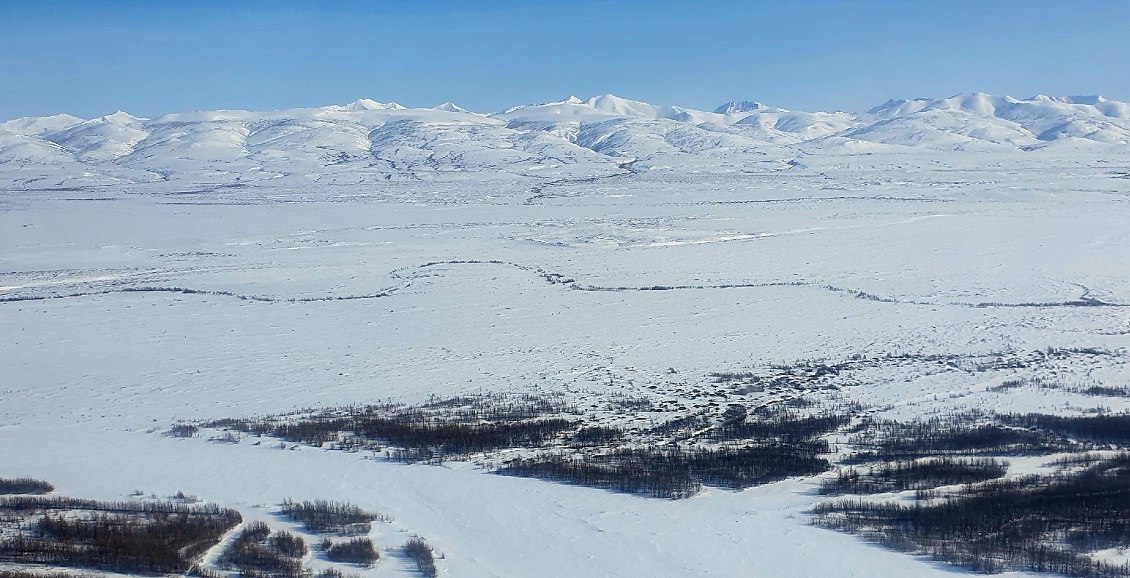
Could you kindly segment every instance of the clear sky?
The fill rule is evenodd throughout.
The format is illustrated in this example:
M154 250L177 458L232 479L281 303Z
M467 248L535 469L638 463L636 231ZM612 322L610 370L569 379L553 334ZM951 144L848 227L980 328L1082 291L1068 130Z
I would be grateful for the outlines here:
M104 0L100 1L2 0L0 4L0 118L67 112L88 118L121 109L144 117L177 111L228 108L263 110L350 102L361 97L427 107L449 100L472 110L490 112L512 105L607 93L654 103L711 109L728 100L747 99L798 110L864 110L889 98L934 97L977 91L1018 96L1095 94L1130 101L1130 1L961 0L819 1L545 1L404 1Z

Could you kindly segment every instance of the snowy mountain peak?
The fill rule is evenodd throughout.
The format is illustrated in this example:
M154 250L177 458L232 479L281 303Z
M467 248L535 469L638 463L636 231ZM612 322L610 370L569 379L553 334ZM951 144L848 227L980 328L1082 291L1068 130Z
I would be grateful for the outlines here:
M148 119L137 117L123 111L119 110L113 113L94 119L103 122L108 122L122 124L137 124L143 122Z
M84 121L82 118L68 114L57 114L48 116L36 117L20 117L0 123L0 129L26 135L40 135L65 129Z
M439 110L441 111L452 112L466 113L471 112L449 101L440 104L433 107L434 110Z
M980 92L973 93L962 93L940 101L934 101L929 108L942 109L961 111L985 117L994 116L998 103L1002 103L1006 99Z
M1014 99L990 95L985 93L977 92L973 93L960 93L944 99L917 98L909 99L891 99L882 104L867 111L868 114L881 116L889 118L908 115L930 110L960 112L986 117L994 116L996 109L999 105L1013 103Z
M1099 95L1082 95L1055 97L1040 94L1035 96L1028 100L1040 102L1049 102L1066 104L1087 105L1096 105L1109 102L1109 100Z
M881 104L865 111L869 114L877 115L882 114L905 114L909 112L915 112L924 108L931 100L926 98L902 99L894 99L892 98Z
M735 114L762 110L766 108L764 104L754 101L730 101L716 108L714 112L718 114Z
M563 117L597 118L620 117L642 118L653 119L659 116L660 107L645 102L625 99L609 93L583 100L573 95L564 100L533 105L526 105L513 107L491 116L509 119L536 120L546 121Z
M381 103L371 99L361 98L343 106L336 107L341 110L355 112L370 110L405 110L405 107L395 102L387 103Z
M589 99L585 104L599 111L620 116L630 116L655 117L660 107L642 101L630 100L611 94L604 94L606 95L595 96Z

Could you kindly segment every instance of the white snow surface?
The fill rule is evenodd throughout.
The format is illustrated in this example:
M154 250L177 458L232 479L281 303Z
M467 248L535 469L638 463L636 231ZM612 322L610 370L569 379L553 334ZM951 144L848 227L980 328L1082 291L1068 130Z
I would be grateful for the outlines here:
M480 464L402 465L343 452L160 436L175 421L274 414L307 408L480 392L561 392L585 401L623 394L679 399L680 390L712 387L712 371L759 371L775 363L942 353L1038 360L1047 348L1101 348L1113 354L981 371L907 364L875 365L841 393L886 417L904 419L969 408L1070 413L1101 406L1129 410L1126 398L1094 398L1058 390L992 390L1002 380L1035 375L1117 387L1130 387L1126 348L1130 345L1130 158L1128 105L1096 97L1018 99L975 94L936 100L893 101L865 113L800 113L739 101L709 112L650 105L609 95L475 114L450 104L417 110L363 99L347 105L270 112L212 111L140 119L120 112L88 121L64 115L0 123L0 476L47 478L64 494L97 498L183 492L255 512L289 497L345 499L394 516L398 528L418 532L442 554L441 574L460 577L691 576L837 577L954 576L960 570L812 526L806 511L819 500L816 478L794 479L738 492L712 489L686 500L660 500L487 473ZM387 558L372 575L409 575Z

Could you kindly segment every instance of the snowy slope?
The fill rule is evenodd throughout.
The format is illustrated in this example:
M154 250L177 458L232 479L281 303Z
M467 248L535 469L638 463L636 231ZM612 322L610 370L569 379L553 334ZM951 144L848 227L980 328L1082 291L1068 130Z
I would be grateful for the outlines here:
M138 118L123 112L119 111L112 114L82 122L50 134L47 139L72 152L79 160L96 163L114 160L130 153L138 143L150 134L144 127L145 119Z
M1101 97L1056 97L1038 96L1025 100L974 93L942 99L920 99L888 102L871 110L861 126L847 132L844 136L895 144L945 146L977 141L1016 147L1031 146L1062 139L1079 139L1116 144L1130 144L1130 117L1125 104L1109 101Z
M20 134L36 136L62 130L79 123L84 122L82 118L67 114L58 114L44 117L23 117L10 120L0 123L0 131L7 131Z

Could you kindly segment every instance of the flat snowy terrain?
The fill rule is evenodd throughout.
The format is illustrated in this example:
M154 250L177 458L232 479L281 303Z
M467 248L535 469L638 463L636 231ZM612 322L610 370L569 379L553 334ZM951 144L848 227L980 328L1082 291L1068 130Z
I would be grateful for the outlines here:
M420 534L440 553L439 574L464 577L555 576L949 576L963 570L812 525L821 476L799 476L738 491L709 486L687 499L670 500L490 473L503 454L417 465L248 436L233 444L161 435L177 422L268 416L309 409L492 393L562 396L595 423L620 424L629 417L607 410L609 399L646 398L657 410L630 416L646 426L739 399L714 396L725 375L765 375L791 365L855 363L833 385L836 403L854 402L875 418L907 420L969 409L1072 415L1130 409L1130 397L1089 395L1086 387L1130 388L1130 105L1094 97L1016 99L976 94L937 100L892 101L863 114L791 112L754 103L729 103L710 113L602 96L475 115L454 105L412 110L362 99L350 105L274 112L213 111L141 119L119 112L89 121L65 115L0 122L0 476L49 479L64 495L109 499L184 492L264 518L285 498L346 500L392 516L373 536L387 549ZM408 561L388 555L363 575L413 575ZM781 392L747 390L739 400L752 406L782 400ZM1040 469L1046 460L1013 459L1014 473ZM1026 378L1065 387L999 387Z

